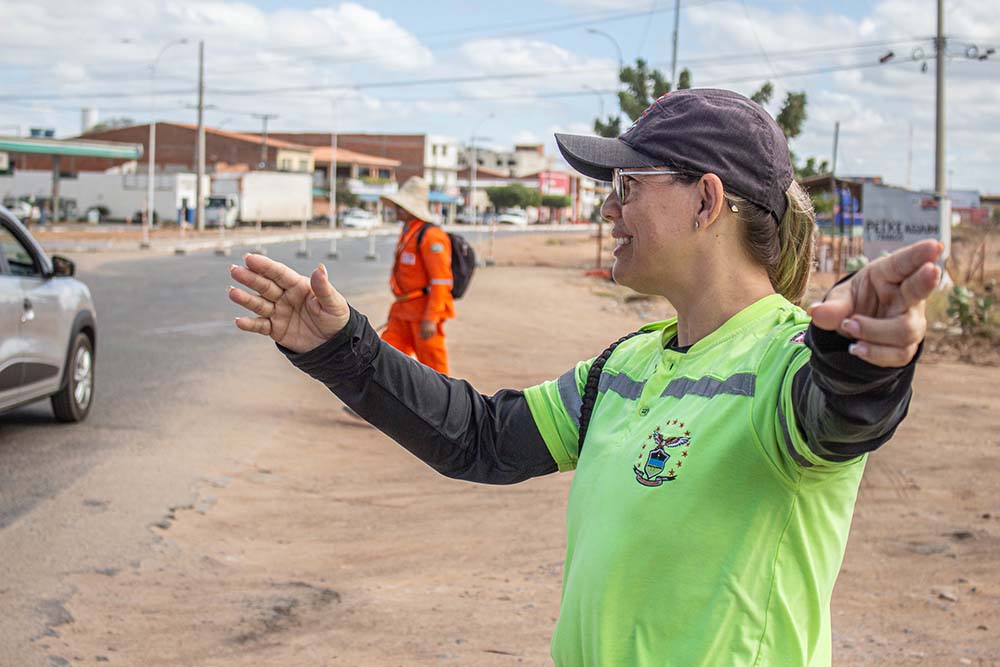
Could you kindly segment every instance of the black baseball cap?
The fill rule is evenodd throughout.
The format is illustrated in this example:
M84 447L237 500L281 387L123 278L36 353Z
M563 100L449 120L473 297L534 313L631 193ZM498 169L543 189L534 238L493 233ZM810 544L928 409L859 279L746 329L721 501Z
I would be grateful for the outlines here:
M627 168L665 166L697 174L714 173L721 179L726 189L767 210L780 222L787 208L785 193L794 178L788 146L783 132L768 112L755 102L732 91L705 88L680 90L666 94L655 101L626 132L616 138L561 134L555 134L558 147L569 164L582 174L601 181L611 181L613 168Z

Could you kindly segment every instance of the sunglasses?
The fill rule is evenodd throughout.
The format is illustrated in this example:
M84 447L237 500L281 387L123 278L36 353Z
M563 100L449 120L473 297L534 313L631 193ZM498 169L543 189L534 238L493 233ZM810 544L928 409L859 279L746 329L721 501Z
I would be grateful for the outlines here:
M631 187L631 183L635 176L650 175L684 175L689 172L666 169L640 168L614 168L612 171L612 190L617 196L621 205L627 201ZM738 213L739 209L734 202L726 197L726 203L732 212Z

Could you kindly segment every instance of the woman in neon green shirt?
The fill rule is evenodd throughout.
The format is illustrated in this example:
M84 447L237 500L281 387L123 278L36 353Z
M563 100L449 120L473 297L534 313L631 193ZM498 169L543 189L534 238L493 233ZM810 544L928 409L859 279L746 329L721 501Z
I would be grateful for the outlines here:
M656 101L619 139L557 135L560 150L574 169L614 185L601 213L614 224L616 281L643 293L665 295L678 311L678 318L650 325L620 345L540 386L483 397L466 383L427 370L382 344L369 325L331 285L322 266L307 278L268 258L250 254L230 275L251 291L231 288L230 299L255 314L235 321L240 329L270 336L296 366L327 385L346 404L445 476L487 483L511 483L560 470L576 470L569 501L563 599L551 650L558 665L830 665L829 601L842 557L866 455L888 440L907 412L914 366L926 326L923 302L939 280L939 243L921 242L872 263L837 286L807 312L799 308L810 270L815 226L809 199L795 182L782 130L758 104L729 91L697 89L674 92Z

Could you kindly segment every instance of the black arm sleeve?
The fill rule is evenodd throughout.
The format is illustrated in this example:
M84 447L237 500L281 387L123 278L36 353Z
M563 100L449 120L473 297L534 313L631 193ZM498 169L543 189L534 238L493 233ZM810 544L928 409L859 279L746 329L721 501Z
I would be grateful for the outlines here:
M810 325L806 335L806 343L812 352L810 363L802 367L793 378L792 392L796 419L811 449L819 456L832 462L845 461L875 450L890 439L907 413L912 392L911 385L917 360L922 353L923 342L910 364L901 368L883 368L872 365L850 354L848 348L852 341L834 332L826 331Z
M519 391L503 390L491 397L480 395L468 382L447 377L419 363L382 341L363 316L352 308L348 325L328 342L309 352L297 354L279 345L280 349L295 366L324 384L347 405L372 424L441 474L457 479L492 484L510 484L557 471L557 467L536 426L523 394Z

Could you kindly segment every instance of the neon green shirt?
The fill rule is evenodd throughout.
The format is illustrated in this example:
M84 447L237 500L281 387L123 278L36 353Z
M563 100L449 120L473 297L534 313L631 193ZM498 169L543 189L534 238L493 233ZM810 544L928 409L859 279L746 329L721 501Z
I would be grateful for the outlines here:
M801 339L809 321L804 312L776 294L750 305L684 353L664 347L676 335L676 319L646 326L651 333L622 342L604 367L582 459L577 459L579 405L591 361L581 363L561 378L525 390L534 421L561 471L576 469L568 503L566 555L561 610L550 648L559 666L675 665L679 666L716 665L818 666L831 664L830 597L844 553L865 456L835 465L813 454L797 426L791 400L792 378L811 356Z

